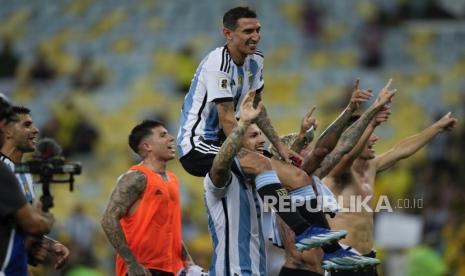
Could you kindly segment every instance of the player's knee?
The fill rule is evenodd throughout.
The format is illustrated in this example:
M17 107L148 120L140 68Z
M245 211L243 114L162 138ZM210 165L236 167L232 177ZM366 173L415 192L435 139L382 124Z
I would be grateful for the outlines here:
M278 170L278 176L281 181L282 184L286 189L291 190L297 189L311 183L311 178L307 173L302 170L291 165L286 164L285 167Z

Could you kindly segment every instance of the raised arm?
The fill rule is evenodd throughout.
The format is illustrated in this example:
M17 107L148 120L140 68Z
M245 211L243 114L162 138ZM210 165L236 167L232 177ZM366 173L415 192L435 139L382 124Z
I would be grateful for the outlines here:
M357 143L349 153L345 154L333 169L328 174L332 176L337 176L346 171L352 166L354 160L360 155L377 126L386 121L391 113L390 108L386 106L385 108L377 113L368 126Z
M313 140L314 132L317 128L318 124L316 119L311 116L316 108L314 105L307 113L302 120L300 130L295 140L291 146L291 150L296 151L294 152L300 153L311 140Z
M321 167L316 170L314 174L321 178L322 178L328 174L336 165L341 160L342 156L348 153L357 143L370 122L379 111L383 109L385 105L389 104L397 89L392 90L388 89L392 81L391 78L380 93L377 100L369 109L362 114L360 118L345 131L342 136L335 149L327 156L326 156L321 164Z
M127 265L128 275L151 275L148 270L143 267L137 260L130 248L125 237L122 229L119 220L129 212L131 207L141 198L146 188L146 175L139 171L130 171L121 177L118 181L112 193L108 204L101 220L102 227L108 239L115 249L118 254L120 255Z
M342 133L346 127L352 115L359 107L361 103L370 99L372 95L371 90L364 90L359 88L359 79L357 79L354 84L354 89L349 104L333 123L321 134L312 151L304 160L302 167L303 170L310 174L314 172L318 168L325 157L328 154L334 149Z
M354 84L354 86L351 98L349 104L333 123L323 132L316 143L315 148L324 148L327 152L331 152L337 144L338 141L342 133L346 127L353 113L359 108L360 104L370 99L372 95L371 90L364 90L359 88L360 81L357 79Z
M401 141L392 148L374 159L377 171L382 171L389 168L393 165L400 160L408 157L412 155L424 146L428 142L439 133L452 130L457 123L457 119L451 117L451 111L445 115L439 120L429 127L422 131Z
M240 106L241 112L241 116L237 124L237 125L227 137L214 159L212 167L209 174L213 183L216 187L220 188L225 186L230 177L230 170L234 157L242 146L244 134L248 127L261 111L263 107L261 101L256 108L253 105L253 100L256 92L249 92L245 97Z

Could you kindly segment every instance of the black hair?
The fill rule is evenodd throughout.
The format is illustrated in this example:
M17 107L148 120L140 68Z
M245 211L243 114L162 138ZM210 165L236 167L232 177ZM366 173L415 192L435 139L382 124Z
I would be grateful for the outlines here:
M26 107L22 106L12 106L10 111L10 115L7 119L7 124L11 122L15 122L19 121L18 116L16 115L25 114L30 114L31 110Z
M257 18L257 16L256 12L248 7L236 7L234 8L229 10L224 14L223 19L223 26L231 30L235 30L237 26L237 21L241 18Z
M128 139L129 145L132 150L136 153L139 154L139 150L138 148L142 140L148 136L152 134L152 129L159 126L163 126L164 128L164 124L158 121L152 120L144 120L144 121L137 125L132 129Z

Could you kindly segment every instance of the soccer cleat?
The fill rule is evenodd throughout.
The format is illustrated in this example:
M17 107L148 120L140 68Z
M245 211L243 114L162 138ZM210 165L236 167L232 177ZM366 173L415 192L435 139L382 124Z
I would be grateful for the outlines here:
M342 248L332 253L325 253L323 257L322 268L327 271L346 270L344 271L351 270L356 270L363 269L369 267L378 265L381 263L378 259L362 256L350 251L350 248L344 250Z
M330 244L343 238L347 235L347 231L343 230L331 230L324 228L312 225L306 229L303 233L295 237L295 243L297 251L305 251L303 250L319 247Z

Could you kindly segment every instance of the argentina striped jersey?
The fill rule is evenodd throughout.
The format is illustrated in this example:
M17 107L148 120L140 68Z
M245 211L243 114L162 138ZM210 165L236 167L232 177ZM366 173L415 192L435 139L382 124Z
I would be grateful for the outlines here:
M177 142L179 158L185 155L194 148L199 148L200 143L205 140L214 141L218 141L218 133L220 128L218 115L216 108L215 103L225 101L233 101L237 118L239 115L239 106L246 93L252 90L259 90L264 86L263 75L263 55L258 50L255 54L247 56L242 65L237 65L232 59L228 51L226 46L216 48L211 52L202 60L197 69L188 92L185 97L181 112L179 128L177 136ZM203 152L209 149L200 149Z
M21 189L23 192L28 202L32 203L35 195L34 190L32 175L28 173L20 173L22 174L15 173L15 175L18 180L20 184ZM16 171L15 170L15 165L13 161L11 160L6 156L2 154L0 156L0 160L11 169L12 172Z
M216 188L207 174L204 181L205 200L208 216L208 222L209 230L213 243L214 250L209 271L209 275L238 275L242 276L249 275L266 275L266 259L265 242L262 230L262 206L257 192L255 188L247 184L242 173L238 170L238 165L234 164L229 183L223 188Z

